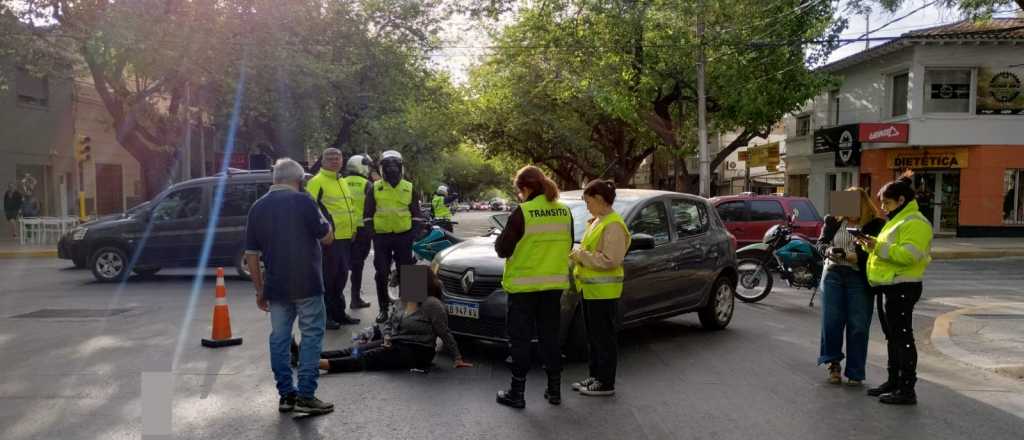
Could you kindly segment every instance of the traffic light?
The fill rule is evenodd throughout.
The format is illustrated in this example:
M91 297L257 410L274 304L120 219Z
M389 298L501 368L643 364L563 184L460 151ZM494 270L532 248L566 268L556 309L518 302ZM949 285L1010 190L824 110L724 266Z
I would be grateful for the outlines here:
M77 162L85 162L91 159L91 138L87 136L79 136L75 144L75 158Z

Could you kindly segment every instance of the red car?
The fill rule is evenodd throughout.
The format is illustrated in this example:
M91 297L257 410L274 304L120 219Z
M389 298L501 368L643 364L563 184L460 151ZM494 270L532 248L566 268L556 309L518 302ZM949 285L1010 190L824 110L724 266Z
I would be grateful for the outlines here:
M717 197L710 199L729 232L735 236L740 248L750 244L761 242L764 234L773 225L785 223L788 216L797 213L793 231L814 240L818 238L824 221L809 199L800 197L757 195L749 194Z

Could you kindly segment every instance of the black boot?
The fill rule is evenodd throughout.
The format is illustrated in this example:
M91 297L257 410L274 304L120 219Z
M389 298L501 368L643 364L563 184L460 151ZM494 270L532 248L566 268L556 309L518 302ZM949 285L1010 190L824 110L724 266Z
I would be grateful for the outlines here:
M872 388L867 391L867 395L874 397L878 397L884 394L896 391L898 388L899 373L897 368L888 368L888 377L887 381L875 388Z
M548 370L547 375L548 380L547 384L547 388L544 394L545 399L552 405L560 405L561 401L561 393L560 389L561 383L561 372L549 371Z
M525 408L526 403L524 395L525 389L525 378L519 378L513 377L511 383L510 389L498 392L496 398L497 403L514 408L521 409Z
M901 370L900 375L898 390L884 394L879 397L879 401L884 404L901 405L915 405L917 402L915 389L916 381L916 371L910 370Z
M389 315L387 310L383 308L381 312L380 312L376 318L376 323L384 323L388 321Z

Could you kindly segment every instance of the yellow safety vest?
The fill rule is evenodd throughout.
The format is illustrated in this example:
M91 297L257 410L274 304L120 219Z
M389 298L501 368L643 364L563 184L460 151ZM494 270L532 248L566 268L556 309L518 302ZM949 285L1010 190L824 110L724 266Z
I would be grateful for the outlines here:
M309 180L306 185L307 191L314 200L319 199L330 213L333 218L334 225L335 239L343 240L352 238L357 224L357 218L354 211L355 204L347 186L337 173L327 170L321 169L318 174Z
M444 202L444 197L440 195L435 195L432 200L432 205L434 213L435 218L440 219L447 219L449 220L453 217L448 207Z
M930 254L933 231L932 224L920 213L917 201L910 201L899 214L887 222L877 238L876 247L870 252L867 263L867 273L869 284L873 286L890 285L909 282L922 282L925 271L932 259Z
M376 204L376 210L373 217L374 228L375 232L380 234L395 233L403 233L412 229L412 217L410 209L413 195L413 187L412 183L403 179L399 183L397 187L393 187L383 179L374 183L374 196Z
M577 263L574 268L574 276L577 288L581 290L584 298L589 300L620 299L623 288L624 270L622 264L610 270L602 270L586 267ZM596 251L600 244L606 227L613 224L621 225L622 230L626 232L628 249L630 241L627 226L619 214L613 211L586 232L581 243L582 248L590 253Z
M368 179L358 175L344 177L344 179L348 187L354 203L353 209L358 227L364 226L364 210L366 194L366 186L369 182Z
M516 246L512 256L507 259L503 273L502 286L507 293L535 292L549 290L566 290L569 286L569 255L572 244L572 217L568 206L556 201L550 202L542 195L520 205L525 223L524 234Z

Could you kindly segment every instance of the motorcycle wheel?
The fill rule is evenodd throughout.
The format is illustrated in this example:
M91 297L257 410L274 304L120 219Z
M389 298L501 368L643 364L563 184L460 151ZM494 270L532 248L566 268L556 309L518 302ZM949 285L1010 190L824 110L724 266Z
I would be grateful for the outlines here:
M743 302L752 303L763 300L771 292L774 277L770 271L763 264L761 260L751 259L743 259L737 262L738 280L735 296Z

